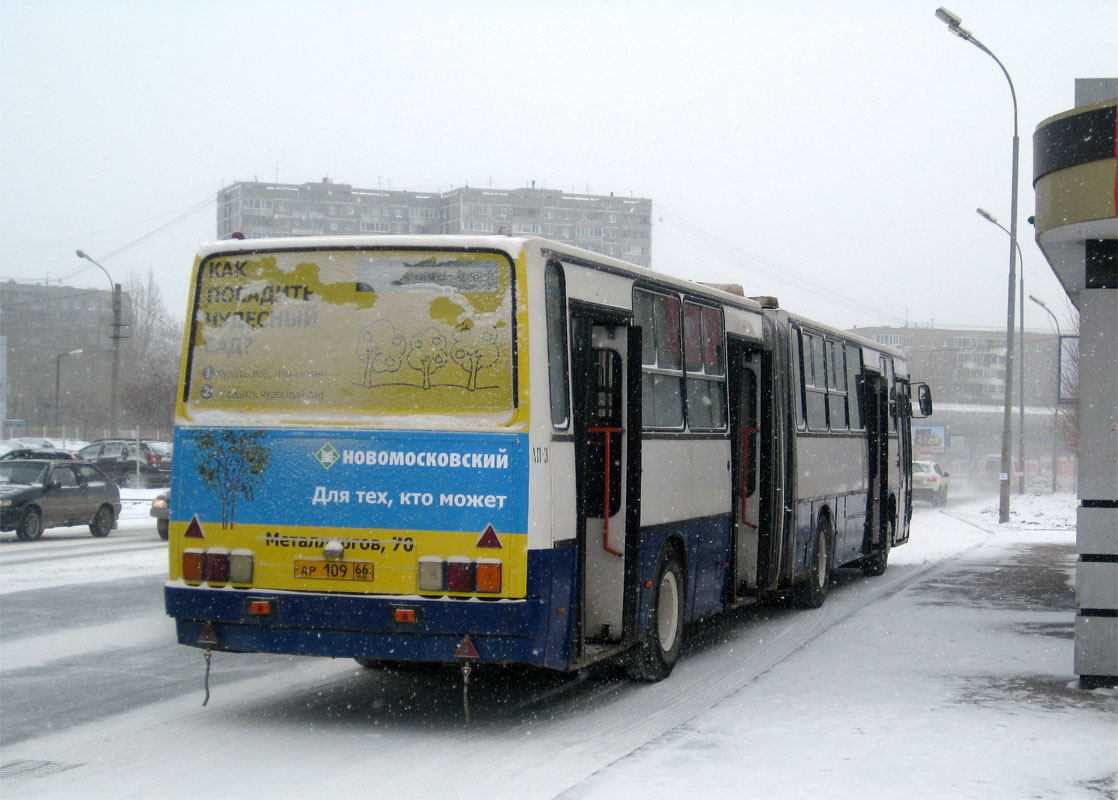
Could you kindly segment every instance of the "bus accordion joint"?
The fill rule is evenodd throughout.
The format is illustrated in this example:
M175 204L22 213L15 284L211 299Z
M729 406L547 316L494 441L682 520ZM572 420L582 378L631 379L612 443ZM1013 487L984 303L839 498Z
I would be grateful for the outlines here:
M617 427L595 427L587 429L590 434L599 433L603 434L604 446L604 479L603 532L603 548L606 552L619 557L623 556L622 552L612 548L609 540L611 497L610 489L611 483L611 450L612 434L623 434L623 428ZM591 441L590 445L597 445L601 443Z

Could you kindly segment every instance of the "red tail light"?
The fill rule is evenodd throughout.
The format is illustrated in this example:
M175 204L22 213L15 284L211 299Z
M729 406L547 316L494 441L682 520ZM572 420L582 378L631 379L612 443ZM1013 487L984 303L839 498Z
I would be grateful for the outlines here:
M158 464L158 459L157 455L153 452L149 452L148 457L150 466L156 467Z
M219 583L227 583L229 580L229 554L221 552L206 552L204 559L204 569L206 581L212 584Z
M475 565L471 562L464 560L459 561L452 558L447 564L446 575L446 589L451 592L474 592L474 571Z

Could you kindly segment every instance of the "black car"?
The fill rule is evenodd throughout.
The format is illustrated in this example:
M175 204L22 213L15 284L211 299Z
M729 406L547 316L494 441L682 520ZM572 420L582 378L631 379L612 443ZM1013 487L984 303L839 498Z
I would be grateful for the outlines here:
M87 524L93 537L109 536L120 513L121 504L117 487L107 476L91 464L71 461L31 460L0 461L0 531L15 530L19 539L27 541L38 539L46 528Z
M92 443L78 452L78 458L96 465L121 485L156 486L165 486L169 484L171 461L171 446L165 442L144 440L114 439L103 439Z
M68 451L57 449L33 447L26 447L12 450L0 456L0 462L14 460L42 459L59 460L77 460L76 456Z

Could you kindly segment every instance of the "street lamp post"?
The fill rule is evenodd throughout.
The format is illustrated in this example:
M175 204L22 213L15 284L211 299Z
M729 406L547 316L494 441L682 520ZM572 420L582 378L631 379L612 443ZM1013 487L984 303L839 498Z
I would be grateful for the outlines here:
M82 354L83 349L78 349L61 353L56 356L56 378L55 407L54 422L56 429L60 424L60 367L62 358Z
M1044 309L1050 316L1055 326L1057 334L1057 356L1055 360L1056 368L1056 394L1054 399L1053 418L1052 472L1052 493L1056 493L1058 447L1060 387L1061 376L1060 369L1060 349L1062 345L1062 337L1058 320L1056 316L1044 302L1035 296L1029 294L1029 299Z
M1012 409L1013 332L1015 312L1016 254L1018 203L1018 170L1019 156L1018 111L1015 88L1008 72L997 56L967 30L961 27L961 19L941 6L934 14L948 26L949 32L972 44L988 55L996 62L1008 81L1013 104L1013 123L1011 205L1008 292L1007 309L1007 350L1001 457L999 523L1009 522L1009 511L1011 460L1010 456Z
M80 249L76 251L77 257L84 259L101 269L108 279L112 290L112 312L113 316L112 329L112 366L110 412L110 436L117 435L118 419L119 354L121 333L121 284L113 282L107 270L100 264Z
M1014 239L1014 243L1020 262L1020 270L1017 281L1019 290L1018 335L1018 358L1017 363L1018 385L1018 411L1019 415L1018 436L1018 458L1020 466L1018 482L1018 492L1025 493L1025 406L1024 383L1025 362L1024 357L1024 321L1025 311L1024 298L1024 258L1019 244ZM982 208L977 208L976 212L1010 236L1012 234L988 211Z

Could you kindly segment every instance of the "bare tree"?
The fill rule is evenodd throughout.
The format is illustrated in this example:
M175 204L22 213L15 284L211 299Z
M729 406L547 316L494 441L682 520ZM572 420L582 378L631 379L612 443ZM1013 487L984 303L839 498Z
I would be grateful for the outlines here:
M167 309L151 270L145 276L130 275L126 287L130 302L130 308L121 375L121 404L128 419L138 426L166 430L172 426L182 343L182 322L172 317Z

